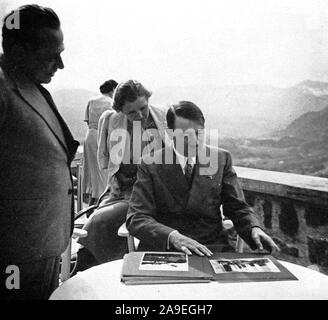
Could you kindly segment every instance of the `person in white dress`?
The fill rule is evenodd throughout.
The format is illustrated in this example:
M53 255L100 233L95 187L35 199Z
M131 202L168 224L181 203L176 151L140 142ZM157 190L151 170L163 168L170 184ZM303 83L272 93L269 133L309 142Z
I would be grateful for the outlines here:
M88 130L84 144L83 161L83 193L90 194L90 200L89 205L93 205L104 191L106 187L107 176L106 175L106 171L99 169L97 158L97 143L98 121L104 111L112 109L113 102L112 97L117 84L116 80L108 80L100 86L101 95L91 98L87 106L84 120L88 126Z

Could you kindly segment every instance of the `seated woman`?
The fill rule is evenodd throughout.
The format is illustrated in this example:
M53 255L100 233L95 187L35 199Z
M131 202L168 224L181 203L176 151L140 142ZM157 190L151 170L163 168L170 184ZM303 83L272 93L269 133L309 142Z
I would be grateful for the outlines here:
M79 243L85 247L78 252L78 261L83 261L88 256L94 257L98 263L102 263L121 258L127 250L126 239L117 236L117 232L119 228L125 221L128 208L128 203L137 174L137 165L141 156L148 152L158 150L162 148L167 138L166 133L166 112L150 105L149 100L151 93L139 81L129 80L118 85L115 91L113 99L113 111L106 111L99 120L98 147L98 164L102 170L106 170L108 175L106 195L102 198L98 208L90 217L84 228L88 233L88 237L79 239Z

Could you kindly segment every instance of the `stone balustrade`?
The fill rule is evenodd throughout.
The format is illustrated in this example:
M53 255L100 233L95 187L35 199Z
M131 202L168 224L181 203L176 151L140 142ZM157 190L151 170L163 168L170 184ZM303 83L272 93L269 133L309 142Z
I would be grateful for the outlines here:
M328 273L328 179L324 178L263 170L240 167L235 167L241 185L244 191L246 200L253 208L268 234L274 239L281 249L278 258L306 266L313 265L317 265L322 272Z

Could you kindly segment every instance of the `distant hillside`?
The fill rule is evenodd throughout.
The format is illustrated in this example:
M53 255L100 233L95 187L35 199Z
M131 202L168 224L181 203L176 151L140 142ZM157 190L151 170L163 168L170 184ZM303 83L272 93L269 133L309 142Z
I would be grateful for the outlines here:
M311 175L323 177L328 177L328 106L320 111L309 112L302 115L295 120L285 129L280 131L278 136L273 139L247 139L239 140L236 148L230 148L238 165L262 169ZM221 144L228 144L224 139Z
M296 85L294 88L298 90L302 90L305 93L309 93L317 96L321 96L328 95L328 85L326 82L314 81L308 80L306 80Z
M321 140L322 137L328 135L328 104L327 107L322 110L314 112L309 112L304 114L292 122L282 133L285 136L296 137L303 138L307 140Z
M243 138L272 138L272 132L280 132L296 119L307 112L319 111L328 105L328 83L310 81L308 80L289 88L277 88L269 86L258 86L254 85L242 86L209 86L169 87L155 90L151 99L152 105L165 106L181 100L191 100L200 106L204 112L208 128L219 129L220 137ZM53 95L58 107L77 139L83 140L87 129L84 121L84 113L88 100L97 93L81 89L68 89L54 92Z
M52 95L57 106L61 114L67 123L71 130L75 139L82 141L85 137L87 129L86 123L84 121L85 112L87 104L90 98L98 94L87 90L79 89L65 89L61 90L55 91Z
M310 111L317 111L323 109L328 103L328 83L308 81L305 81L297 85L289 88L277 88L269 86L257 86L253 85L245 86L224 86L220 87L210 86L198 87L200 86L188 87L169 87L154 91L152 102L156 104L165 104L172 103L182 100L191 100L200 106L204 111L207 122L207 126L211 128L219 128L221 136L238 138L245 137L269 137L273 131L283 129L301 115Z
M198 104L204 111L208 128L219 128L220 138L219 145L232 152L235 165L279 171L328 177L328 83L305 81L295 86L284 89L262 86L199 87L165 88L155 91L151 100L152 104L162 106L182 100L191 100ZM88 100L97 93L86 90L73 90L58 90L52 94L58 107L70 127L76 139L83 141L86 133L87 127L83 120ZM272 136L272 130L276 130L276 134Z

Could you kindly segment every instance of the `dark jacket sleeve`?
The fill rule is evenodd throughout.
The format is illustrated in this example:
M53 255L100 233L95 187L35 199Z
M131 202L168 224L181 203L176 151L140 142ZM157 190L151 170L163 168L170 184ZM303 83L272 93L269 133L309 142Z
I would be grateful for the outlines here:
M7 110L7 100L5 96L5 91L1 83L0 84L0 132L4 124L6 116Z
M226 152L227 159L223 175L222 192L223 212L224 216L225 216L232 220L235 228L237 232L241 237L253 250L257 248L256 247L255 243L251 238L251 229L254 227L261 227L259 222L255 214L248 204L246 203L243 192L239 183L237 177L236 173L232 166L232 161L231 156L229 152Z
M126 224L129 233L140 240L143 245L150 248L157 248L159 250L166 251L168 236L174 229L162 224L157 221L157 212L153 189L154 189L153 181L147 165L143 161L138 167L137 180L134 185L132 194L130 200Z

